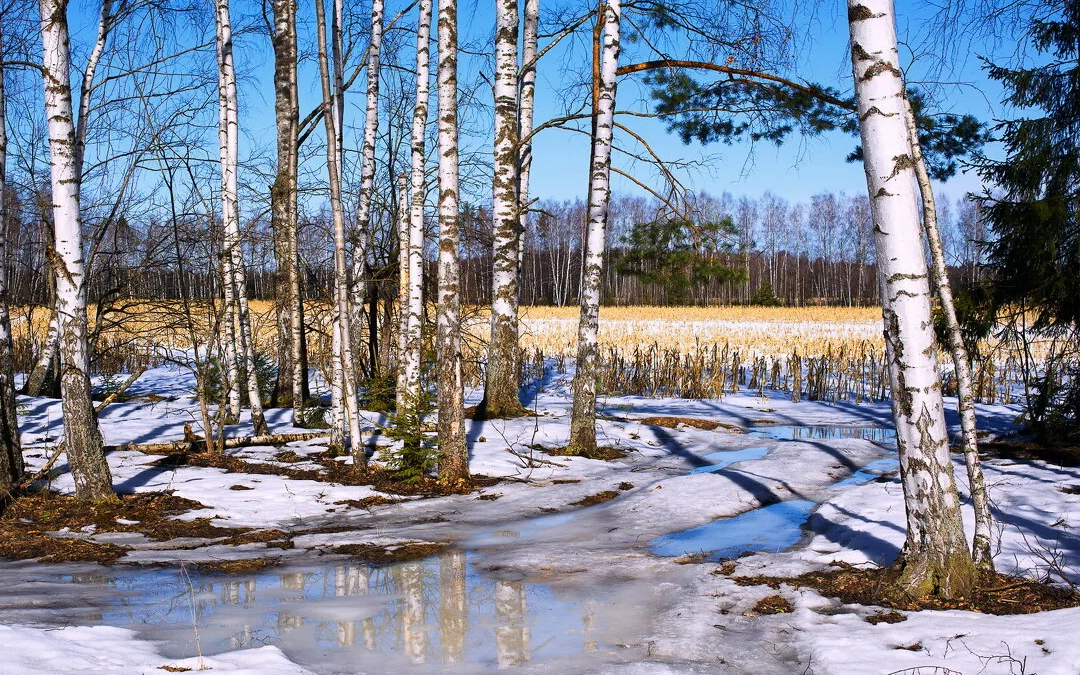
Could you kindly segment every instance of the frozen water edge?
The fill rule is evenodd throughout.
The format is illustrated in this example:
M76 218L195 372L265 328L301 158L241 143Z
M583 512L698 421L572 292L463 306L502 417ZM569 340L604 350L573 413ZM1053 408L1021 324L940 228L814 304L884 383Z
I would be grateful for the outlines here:
M484 491L498 500L478 500L476 495L407 502L363 511L336 503L372 495L372 490L188 467L152 471L146 455L114 453L110 458L118 484L127 491L171 489L208 506L198 514L224 525L284 528L297 535L295 551L262 550L230 551L207 546L166 551L139 543L132 556L143 561L262 555L285 556L287 565L267 572L275 576L300 568L310 575L356 563L328 555L334 545L412 540L457 542L471 551L466 585L493 608L496 584L538 587L534 607L540 610L551 597L578 609L592 599L611 609L597 613L597 651L568 651L540 652L542 625L535 627L536 658L521 666L522 672L718 672L779 673L802 672L892 672L906 665L944 665L964 673L984 667L972 653L945 642L961 632L975 654L999 653L1001 634L1015 656L1029 658L1029 672L1076 674L1080 661L1076 648L1049 629L1080 618L1074 609L1032 617L986 617L959 612L918 614L902 624L870 626L860 618L873 610L841 606L808 593L780 590L798 609L788 616L742 616L773 589L737 586L710 564L682 565L652 555L645 545L655 538L747 512L764 504L802 499L822 503L811 519L806 540L789 553L760 553L738 560L737 574L793 574L843 559L854 564L890 561L903 539L903 507L895 480L832 488L889 456L885 448L862 438L802 438L782 441L728 433L644 426L631 418L663 414L737 423L869 427L888 419L888 406L834 405L737 395L722 402L609 398L603 403L612 418L599 423L602 442L630 450L627 460L613 463L538 455L559 464L530 469L503 448L565 445L568 396L563 382L552 381L533 401L539 417L469 424L472 470L509 479ZM115 587L31 580L44 567L24 563L4 566L0 620L8 626L0 641L17 673L150 672L178 656L189 635L131 634L106 626L66 628L93 617L73 618L70 597L100 603L119 596ZM1038 573L1038 562L1016 528L1061 548L1074 562L1080 552L1075 536L1078 496L1061 494L1059 486L1080 484L1080 472L1040 464L997 462L986 465L993 498L1010 518L1002 534L998 567ZM410 665L408 655L396 660L333 659L312 643L287 639L276 649L226 651L213 656L215 672L363 672L421 672L441 669L441 645L422 668ZM157 404L125 403L107 408L102 427L109 441L178 439L191 412L182 400ZM58 405L42 399L25 399L27 442L58 434ZM319 621L333 627L375 606L349 599L345 615L334 595L293 635L310 636ZM498 611L486 627L482 659L451 670L462 673L497 666ZM713 462L710 455L764 446L769 453L714 472L689 474ZM984 427L1004 426L1015 410L980 406ZM582 509L569 506L584 497L608 490L620 492L611 502ZM275 449L250 447L243 456L270 460ZM277 431L289 432L283 411L272 411L271 423ZM317 441L290 445L299 455L320 450ZM68 656L39 665L34 649ZM40 466L47 449L30 447L31 462ZM918 641L927 649L918 653L894 649ZM583 621L560 627L579 637ZM430 650L439 644L437 630L428 630ZM388 601L394 609L405 605L404 593ZM223 597L225 578L218 578L215 599ZM344 531L311 532L330 524ZM54 487L71 489L66 476ZM239 482L253 490L228 490Z

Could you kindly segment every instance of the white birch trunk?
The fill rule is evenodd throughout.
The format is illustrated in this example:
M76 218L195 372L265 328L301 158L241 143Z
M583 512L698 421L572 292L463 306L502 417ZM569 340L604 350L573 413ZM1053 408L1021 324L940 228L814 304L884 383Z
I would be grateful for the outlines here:
M905 99L904 110L923 208L923 222L931 256L932 271L946 324L947 338L957 380L958 410L961 422L962 446L975 518L972 553L976 567L993 570L991 549L992 517L984 478L978 453L977 428L974 404L974 393L969 356L962 335L957 317L938 224L936 202L919 140L916 121L909 102Z
M538 50L539 0L525 0L523 16L522 45L522 65L520 81L519 106L518 194L519 238L518 258L520 267L524 251L524 235L528 225L529 193L532 159L532 145L531 136L533 129Z
M907 519L907 539L899 561L901 585L918 598L932 593L952 598L970 591L975 580L975 568L966 544L952 469L931 318L928 273L921 237L915 179L905 116L904 85L899 65L892 0L847 0L854 76L864 155L864 164L873 217L893 406Z
M469 480L468 458L464 428L464 405L461 346L460 285L459 181L457 54L458 48L458 17L456 0L442 0L439 5L438 32L438 84L439 209L438 301L437 316L438 430L440 453L439 478L443 483L456 484Z
M4 69L0 65L0 500L5 499L9 490L22 479L24 468L17 414L12 334L9 307L7 270L9 252L7 247L6 160L7 156L6 103L4 84ZM2 53L2 36L3 26L0 22L0 53Z
M416 49L416 98L412 123L408 247L408 292L406 312L405 343L401 366L403 374L402 387L405 393L405 400L418 401L421 395L420 387L423 305L423 267L426 131L429 109L430 87L430 36L433 7L433 0L420 0Z
M589 187L589 215L585 246L580 301L576 370L572 385L573 399L569 452L588 456L597 450L595 423L599 309L610 192L610 175L616 89L616 73L619 54L620 0L609 0L602 5L602 31L603 39L599 67L598 95L595 100Z
M384 0L372 0L371 31L370 42L367 54L367 83L364 132L361 149L361 181L356 212L356 245L354 249L352 303L354 323L358 331L363 322L365 302L369 292L366 259L372 237L370 220L375 171L375 146L379 123L378 108L379 99L381 51L384 28ZM344 84L340 77L343 63L334 67L337 78L336 99L340 111L343 111ZM340 47L335 47L335 64L340 58ZM335 8L340 4L340 0L335 0ZM353 347L359 349L359 343Z
M223 225L226 267L225 289L232 288L234 320L237 341L234 348L238 357L236 364L246 376L252 423L255 435L266 435L268 431L262 409L254 353L254 341L251 333L239 218L237 183L238 159L238 113L237 88L233 55L230 11L228 0L216 0L216 14L219 102L219 135L221 170L222 220Z
M48 124L55 242L50 256L56 279L56 308L61 366L61 386L65 433L64 444L75 483L77 499L85 501L116 500L111 483L111 473L103 452L102 440L90 394L86 301L80 214L80 194L81 178L77 171L74 124L70 83L70 58L66 0L42 0L40 5L43 48L44 101Z
M344 447L344 435L347 428L351 440L353 463L357 467L366 465L366 456L359 429L358 404L350 324L348 273L346 262L345 224L341 188L341 159L339 153L339 121L335 121L335 104L331 89L331 78L327 52L326 25L324 0L316 0L319 69L322 88L324 125L327 143L327 168L329 180L331 208L334 226L334 288L333 299L336 316L334 331L335 350L335 381L340 376L341 384L335 384L340 400L332 412L333 425L330 446L340 449ZM336 27L340 29L340 24L335 21Z
M485 372L486 378L484 400L478 413L490 418L513 416L524 413L519 398L518 365L518 289L520 269L519 259L518 156L518 38L519 24L517 0L495 0L494 150L493 185L493 223L491 335Z
M404 174L398 177L398 210L396 222L396 230L398 242L398 265L399 281L397 297L398 301L397 332L396 405L396 409L399 414L404 411L408 399L406 391L404 362L407 348L408 320L409 268L409 220L408 179Z

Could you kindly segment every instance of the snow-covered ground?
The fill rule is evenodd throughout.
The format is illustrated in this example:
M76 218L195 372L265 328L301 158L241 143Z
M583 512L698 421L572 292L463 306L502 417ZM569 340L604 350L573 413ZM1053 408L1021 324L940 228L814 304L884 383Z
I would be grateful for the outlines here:
M120 492L169 492L204 504L183 518L209 517L217 526L283 529L292 539L292 549L200 539L158 543L133 533L64 533L129 547L116 566L0 563L0 638L2 673L148 673L201 666L229 674L475 672L511 667L532 673L947 673L1080 674L1080 644L1070 636L1080 608L1002 618L961 611L909 613L901 624L865 622L876 608L846 605L805 590L737 585L732 575L793 575L842 561L858 565L890 563L903 541L904 513L893 453L879 428L890 425L889 405L826 404L736 393L718 402L614 397L603 400L600 444L627 450L626 458L610 462L548 455L539 449L566 445L569 375L553 375L529 394L536 417L467 423L472 472L502 479L475 494L425 499L380 495L397 503L361 508L355 502L381 494L372 488L196 467L152 465L159 457L121 450L108 456ZM994 459L984 466L999 518L997 569L1042 577L1050 560L1064 561L1066 574L1080 581L1077 501L1060 488L1080 486L1080 470ZM185 422L199 429L188 378L167 367L146 373L131 394L157 393L175 400L116 403L101 415L107 443L180 440ZM31 467L43 465L62 431L58 401L24 398L24 438ZM407 542L447 543L450 547L420 561L370 567L333 550L348 545L394 546ZM186 563L269 557L279 564L250 573L201 574ZM751 433L642 424L648 416L691 417L749 428ZM981 406L980 427L998 433L1010 430L1016 408ZM795 606L791 613L758 617L753 605L778 592ZM246 448L231 452L250 461L273 461L280 448ZM284 411L269 411L274 432L292 432ZM318 439L288 445L300 456L324 449ZM739 555L734 573L717 574L716 558ZM609 499L590 507L574 504L602 492ZM53 489L71 491L70 476L53 479ZM386 420L368 414L369 433ZM961 462L956 476L965 492ZM229 435L248 433L240 424Z

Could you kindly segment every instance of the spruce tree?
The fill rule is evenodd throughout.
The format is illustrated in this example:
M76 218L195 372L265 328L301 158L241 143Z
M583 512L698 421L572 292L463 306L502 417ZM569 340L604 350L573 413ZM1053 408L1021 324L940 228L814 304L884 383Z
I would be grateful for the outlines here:
M1077 341L1080 312L1080 229L1077 217L1080 189L1080 2L1044 0L1029 23L1029 37L1039 55L1034 66L1014 68L988 64L989 76L1004 85L1007 104L1028 112L1026 116L1001 123L995 128L1007 155L1001 162L982 158L977 165L982 178L995 187L986 197L985 217L994 234L988 246L988 263L993 272L992 296L996 309L1011 308L1036 312L1035 329ZM1029 406L1029 419L1046 432L1051 421L1065 422L1074 429L1080 417L1080 370L1075 359L1056 364L1059 377L1048 372ZM1060 391L1056 382L1071 382L1069 391Z

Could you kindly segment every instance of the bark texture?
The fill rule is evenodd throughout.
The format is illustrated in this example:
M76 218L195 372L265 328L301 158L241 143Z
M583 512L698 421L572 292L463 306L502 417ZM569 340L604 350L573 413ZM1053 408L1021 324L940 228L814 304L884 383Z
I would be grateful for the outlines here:
M16 404L12 334L9 307L7 269L8 251L5 231L0 231L0 504L11 488L21 480L24 471ZM3 79L5 70L0 65L0 227L7 222L6 181L7 136L6 131L6 103ZM0 24L0 47L2 47L2 24Z
M907 538L899 560L901 586L917 597L935 594L953 598L968 593L975 583L975 566L967 549L949 451L930 309L931 303L928 273L921 237L913 161L905 117L904 85L899 65L892 0L848 0L848 11L854 76L866 175L871 204L883 307L884 330L907 520Z
M383 0L373 0L372 5L370 45L367 54L367 84L364 131L361 149L361 179L356 212L356 243L353 264L353 277L354 285L352 303L357 326L361 325L360 319L363 314L364 301L369 293L367 281L367 252L370 248L369 244L373 239L371 223L371 206L374 187L375 167L375 146L379 123L379 96L381 51L382 47L384 6ZM335 97L340 106L343 101L344 86L340 79ZM340 48L335 48L335 74L340 74L342 66L339 62ZM361 345L355 344L353 348L359 351Z
M333 299L336 315L333 328L335 381L340 379L340 384L335 382L332 403L331 447L344 449L346 429L350 435L354 465L360 466L366 465L366 456L359 430L358 405L352 344L344 213L341 186L341 160L339 151L341 119L335 119L336 104L331 89L331 77L327 50L326 23L324 0L316 0L316 5L320 79L321 80L331 209L334 228L334 286ZM335 20L334 27L340 30L340 23Z
M276 259L275 290L279 352L278 357L278 375L275 387L274 404L279 407L293 407L295 421L300 421L307 396L307 361L303 335L303 311L299 267L297 234L298 194L298 135L299 115L297 66L296 0L272 0L274 27L272 42L274 54L275 117L277 132L277 170L271 190L271 221Z
M404 310L406 314L404 348L401 361L402 375L401 387L406 400L418 401L421 394L421 367L424 267L423 254L424 232L426 130L429 113L430 83L430 36L433 7L432 0L420 0L416 49L416 95L411 134L411 168L410 179L407 266L408 284Z
M90 392L85 281L80 216L80 195L81 177L78 171L70 81L70 59L66 0L42 0L40 5L43 48L44 99L48 123L54 227L55 231L54 247L49 256L56 278L56 309L61 375L62 408L64 419L64 443L76 488L76 498L83 501L116 500L111 483L111 473L103 452L102 439L92 405Z
M221 170L222 222L224 233L224 263L226 297L233 314L234 336L237 340L233 349L238 358L236 365L246 379L251 418L256 434L263 435L267 433L267 427L263 413L258 382L246 287L246 278L241 239L237 182L238 160L238 105L229 4L228 0L216 0L216 10L219 104L219 135Z
M602 37L600 54L594 69L597 81L594 87L593 136L589 180L589 207L580 300L576 370L572 385L573 399L569 453L588 456L597 450L595 423L597 390L598 324L603 261L610 196L610 175L616 89L616 74L619 52L619 37L620 7L619 0L609 0L602 5L599 20Z
M972 546L972 557L977 567L993 570L993 563L991 551L992 517L984 478L978 453L977 431L971 365L956 313L950 281L948 277L942 241L938 225L936 202L927 168L921 150L915 118L909 102L905 100L904 109L915 166L915 171L922 200L924 229L931 256L931 268L946 326L947 339L957 381L958 407L961 424L961 446L964 455L975 519L975 527Z
M453 484L469 480L468 456L464 429L464 406L461 343L459 197L458 115L457 84L458 18L456 0L445 0L439 4L438 27L438 69L439 223L437 346L438 433L440 454L439 479L445 483Z
M491 330L485 373L485 394L479 412L491 418L521 415L524 411L519 399L518 336L518 289L520 269L520 226L518 192L518 43L519 21L517 0L495 0L494 148L493 187L493 256Z

